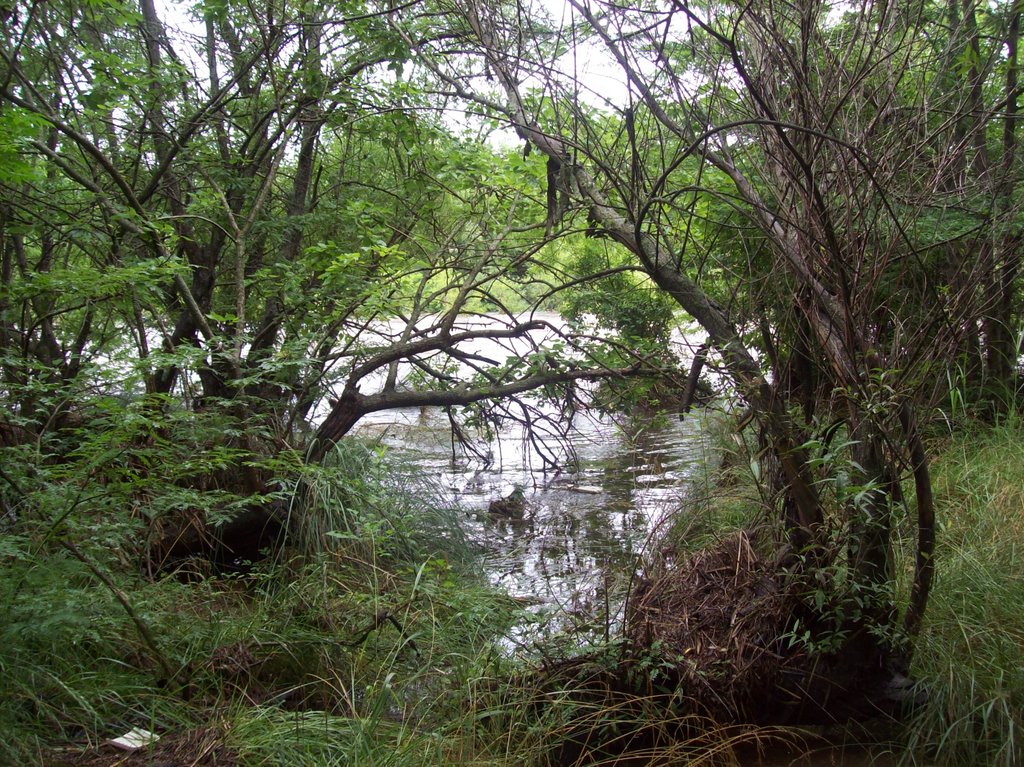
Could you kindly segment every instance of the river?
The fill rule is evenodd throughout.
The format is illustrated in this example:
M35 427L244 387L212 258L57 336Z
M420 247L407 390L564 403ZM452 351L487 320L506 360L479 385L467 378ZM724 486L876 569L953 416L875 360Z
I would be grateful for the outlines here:
M671 413L621 420L581 412L574 416L568 445L546 444L546 448L565 457L567 466L560 470L544 469L521 429L508 429L480 446L491 462L455 447L447 415L437 410L378 413L359 424L358 433L383 443L393 457L416 473L431 478L435 488L458 506L467 536L482 549L488 579L512 595L534 605L538 614L555 615L560 626L572 620L578 629L588 628L595 615L607 615L606 605L616 603L610 593L619 593L649 551L657 528L679 506L696 479L706 472L708 449L702 414L695 412L683 417ZM488 512L490 502L507 496L518 486L525 491L526 509L523 520L502 518Z

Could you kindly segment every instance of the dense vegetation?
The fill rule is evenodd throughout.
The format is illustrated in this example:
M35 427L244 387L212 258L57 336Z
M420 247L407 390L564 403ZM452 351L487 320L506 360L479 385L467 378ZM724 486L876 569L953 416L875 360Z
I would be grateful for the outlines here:
M754 711L781 703L763 679L793 678L791 722L856 719L880 710L901 720L906 753L973 763L1016 763L1021 722L1019 549L1020 238L1017 140L1019 3L787 3L569 2L555 14L525 2L207 2L159 8L150 0L52 1L0 6L0 605L3 760L81 761L75 750L135 725L170 733L163 757L201 763L461 763L587 756L580 732L600 732L625 749L669 754L768 733ZM704 368L714 369L742 455L709 492L706 512L717 543L677 542L676 569L653 561L622 636L566 659L541 649L547 676L528 671L502 642L520 608L482 584L454 511L425 501L432 493L349 435L364 415L393 408L443 407L461 438L523 424L544 464L559 463L548 437L568 434L577 409L692 404ZM747 589L780 595L761 613L743 592L687 591L662 573L706 569L726 552L748 552ZM687 656L693 637L650 617L668 603L684 611L701 602L729 628L734 656ZM755 616L760 684L739 683L752 634L736 635L738 611ZM615 73L613 89L582 73L584 52ZM674 331L706 339L680 357ZM687 680L705 682L714 695L681 694Z

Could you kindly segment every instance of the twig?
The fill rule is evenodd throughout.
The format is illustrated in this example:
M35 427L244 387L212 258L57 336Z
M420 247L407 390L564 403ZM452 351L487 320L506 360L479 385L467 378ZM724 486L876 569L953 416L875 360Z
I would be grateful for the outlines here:
M416 657L420 657L421 653L413 639L407 636L404 626L394 617L393 611L406 609L412 602L407 602L394 610L387 608L379 610L369 624L359 632L354 640L343 644L347 646L357 646L365 642L371 633L380 629L387 623L393 625L412 650Z

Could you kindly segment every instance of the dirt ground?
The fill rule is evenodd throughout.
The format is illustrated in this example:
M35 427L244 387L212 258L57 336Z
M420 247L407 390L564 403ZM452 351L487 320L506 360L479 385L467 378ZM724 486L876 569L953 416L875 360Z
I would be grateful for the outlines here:
M158 742L134 751L121 750L106 742L85 749L70 747L49 754L44 763L53 767L234 767L238 764L235 754L224 743L223 732L212 726L163 735Z

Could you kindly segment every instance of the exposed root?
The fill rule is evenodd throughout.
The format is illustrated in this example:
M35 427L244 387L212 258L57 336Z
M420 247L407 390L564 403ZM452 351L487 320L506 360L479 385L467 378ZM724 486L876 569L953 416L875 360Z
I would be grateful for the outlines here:
M533 677L517 681L520 688L532 689L537 711L561 710L567 736L556 756L565 763L599 754L630 752L640 748L705 748L722 736L735 744L793 730L763 729L770 725L839 724L896 710L885 699L885 656L868 632L852 624L842 634L849 637L830 653L814 653L793 634L795 625L826 626L806 600L809 575L787 571L778 561L760 555L750 532L738 532L643 580L631 596L626 617L625 642L585 656L558 661L549 659Z

